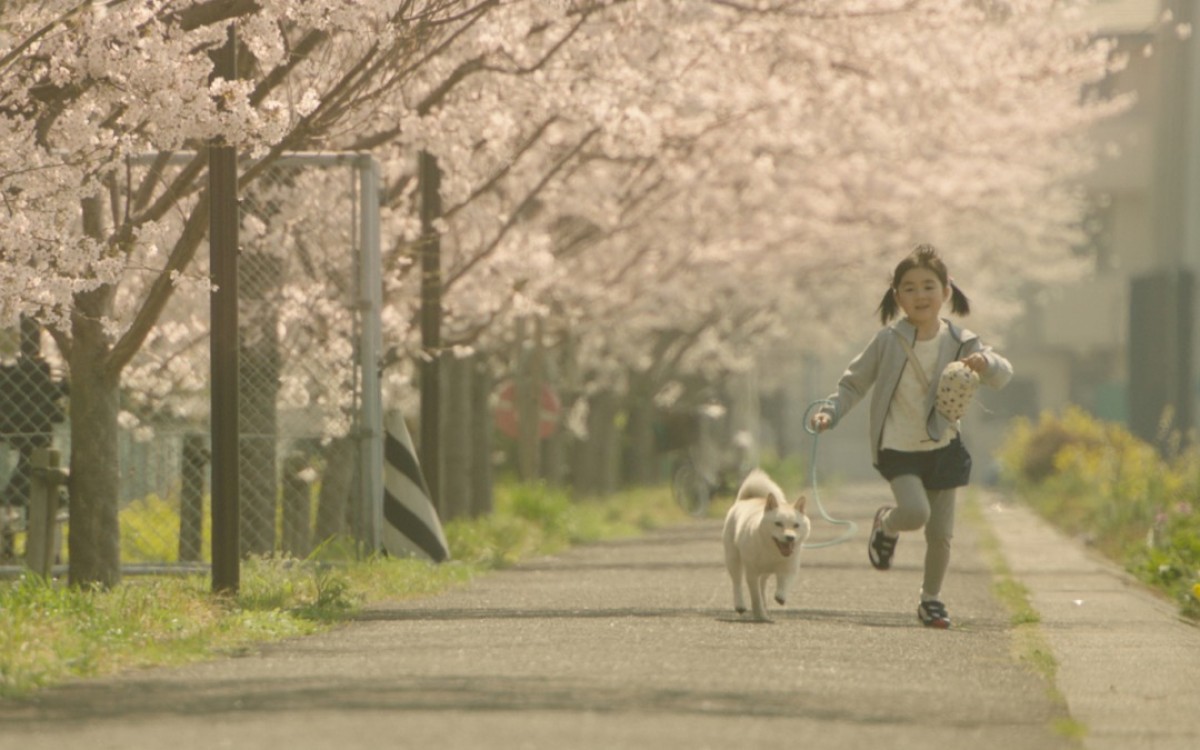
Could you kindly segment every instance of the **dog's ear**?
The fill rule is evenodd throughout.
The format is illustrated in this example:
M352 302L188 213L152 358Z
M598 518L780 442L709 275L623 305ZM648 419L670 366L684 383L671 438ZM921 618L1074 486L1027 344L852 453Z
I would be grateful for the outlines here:
M768 494L766 500L766 504L765 509L768 511L772 511L777 509L779 505L779 501L773 492Z
M800 495L795 502L794 505L797 511L802 513L805 511L806 503L806 495Z

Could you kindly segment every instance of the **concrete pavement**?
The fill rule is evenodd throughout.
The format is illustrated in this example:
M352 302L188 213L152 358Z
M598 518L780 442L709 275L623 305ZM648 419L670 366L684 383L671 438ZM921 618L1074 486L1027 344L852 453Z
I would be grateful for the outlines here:
M1030 590L1032 603L1041 617L1041 628L1059 663L1057 682L1068 703L1070 714L1088 728L1084 743L1087 750L1194 750L1200 747L1200 628L1181 620L1174 605L1151 592L1117 566L1056 531L1025 508L1008 502L1000 495L984 497L985 518L1000 540L1004 554L1015 576Z
M1196 748L1195 680L1180 679L1164 692L1151 672L1163 660L1190 671L1200 651L1200 632L1065 541L1042 539L1049 532L1034 519L987 499L985 517L1001 539L1009 563L1030 588L1057 657L1067 707L1041 678L1014 658L1008 614L991 592L992 572L981 553L978 529L960 520L945 597L957 627L947 632L923 629L914 617L924 543L917 534L903 537L893 571L877 573L866 562L865 534L875 508L889 499L882 482L825 492L825 505L833 515L859 521L859 538L846 545L805 551L800 583L789 608L773 608L773 625L748 624L733 616L716 521L695 522L641 539L592 545L482 577L468 586L440 596L382 607L329 634L268 646L249 656L71 684L20 702L0 702L0 749L83 748L377 748L729 748L764 742L840 748L1073 748L1078 743L1058 731L1068 713L1093 729L1087 747ZM816 521L814 541L841 531ZM1126 594L1138 599L1127 609L1106 606Z

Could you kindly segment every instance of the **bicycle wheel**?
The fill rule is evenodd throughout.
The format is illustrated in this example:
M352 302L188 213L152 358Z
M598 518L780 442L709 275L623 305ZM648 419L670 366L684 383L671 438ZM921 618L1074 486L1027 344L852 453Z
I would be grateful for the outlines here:
M710 494L707 484L692 463L688 462L679 465L675 470L672 477L672 491L675 501L684 511L693 516L698 517L705 515L708 507Z

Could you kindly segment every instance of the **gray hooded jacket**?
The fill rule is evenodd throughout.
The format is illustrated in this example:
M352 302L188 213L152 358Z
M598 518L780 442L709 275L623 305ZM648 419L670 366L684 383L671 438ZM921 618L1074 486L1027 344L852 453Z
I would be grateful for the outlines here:
M870 405L869 428L872 463L877 466L885 419L893 396L908 361L907 353L897 333L911 343L916 341L916 328L902 317L892 324L880 329L866 348L851 361L838 383L837 391L828 397L830 404L822 407L821 412L830 415L832 428L875 386ZM976 334L947 320L950 336L944 339L939 349L935 373L939 373L951 362L977 352L983 353L988 362L988 369L979 376L982 384L998 389L1006 385L1014 374L1011 363L989 347L984 346ZM927 431L931 439L938 440L948 427L955 426L935 409L937 382L935 377L926 396Z

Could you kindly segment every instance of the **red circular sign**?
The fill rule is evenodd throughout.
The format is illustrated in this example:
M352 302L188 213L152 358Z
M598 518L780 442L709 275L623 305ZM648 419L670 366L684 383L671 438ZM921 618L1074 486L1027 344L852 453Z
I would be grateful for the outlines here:
M500 384L495 412L495 419L498 429L507 436L516 438L518 433L518 420L516 402L516 384L511 379ZM561 404L555 391L549 385L543 385L540 390L539 407L538 432L539 437L544 439L553 434L557 428Z

